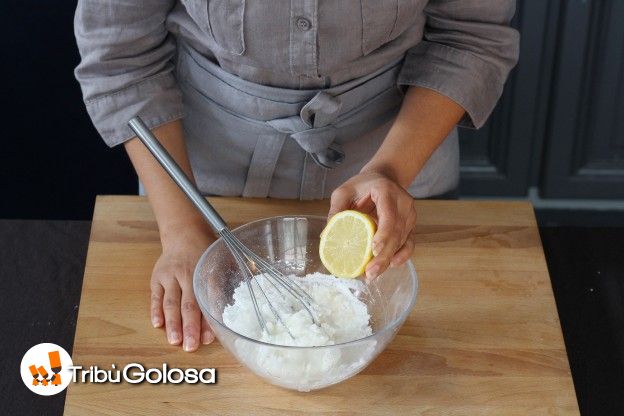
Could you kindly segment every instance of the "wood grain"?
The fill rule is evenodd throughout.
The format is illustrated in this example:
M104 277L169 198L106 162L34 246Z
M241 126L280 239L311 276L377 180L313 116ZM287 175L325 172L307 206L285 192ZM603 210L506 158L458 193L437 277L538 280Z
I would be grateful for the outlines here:
M119 367L132 362L161 368L163 362L179 367L217 367L220 379L216 385L72 384L68 391L65 410L66 415L255 414L318 414L527 415L558 415L579 414L573 384L539 235L531 205L525 202L415 201L419 216L418 243L413 260L419 274L420 291L416 306L394 341L364 372L339 385L311 393L297 393L268 385L243 367L216 342L190 355L166 344L162 330L151 328L148 315L150 271L160 252L157 226L147 201L142 197L101 196L96 200L73 355L74 363L85 366L98 365L107 370L113 362ZM326 201L303 202L256 199L212 198L212 202L232 226L268 216L294 214L326 214Z

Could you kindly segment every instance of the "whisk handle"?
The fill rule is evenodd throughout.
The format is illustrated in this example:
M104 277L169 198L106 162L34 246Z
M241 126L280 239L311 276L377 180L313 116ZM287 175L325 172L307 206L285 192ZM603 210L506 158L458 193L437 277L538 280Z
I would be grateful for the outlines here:
M128 125L170 176L202 214L207 221L218 234L227 227L225 222L222 218L209 202L203 197L197 188L190 180L167 151L154 136L138 115L129 121Z

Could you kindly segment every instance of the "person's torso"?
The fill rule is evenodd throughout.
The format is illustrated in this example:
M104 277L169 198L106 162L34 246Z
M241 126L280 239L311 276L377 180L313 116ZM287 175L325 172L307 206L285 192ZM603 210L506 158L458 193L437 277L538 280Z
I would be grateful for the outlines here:
M215 60L223 69L246 80L265 85L296 89L311 89L331 87L371 73L403 55L421 40L425 22L424 8L428 0L276 0L266 1L232 0L180 0L168 16L167 27L175 36L180 37L200 53Z

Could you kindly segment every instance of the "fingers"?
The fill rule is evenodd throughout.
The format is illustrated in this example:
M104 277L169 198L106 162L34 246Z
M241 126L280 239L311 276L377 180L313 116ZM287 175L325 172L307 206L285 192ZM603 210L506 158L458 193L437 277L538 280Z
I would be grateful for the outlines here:
M205 318L202 318L201 327L201 340L202 344L209 344L213 342L215 338L215 337L214 333L212 329Z
M197 304L191 285L184 284L182 285L181 304L181 311L183 335L183 349L188 352L192 352L198 349L200 340L201 318L201 312Z
M378 228L373 239L373 254L375 257L367 264L366 273L368 279L373 279L385 271L389 265L392 257L402 244L401 240L403 232L400 225L399 219L399 215L396 198L392 198L388 193L380 195L375 201L378 220Z
M358 199L353 201L353 209L366 214L374 217L376 216L375 211L375 205L370 196L371 195L365 195Z
M390 266L399 266L409 259L413 252L415 244L415 236L414 231L417 218L411 195L402 190L396 192L391 189L372 197L376 206L378 221L378 229L373 239L373 252L375 256L367 266L366 275L368 280L374 279L382 273Z
M152 283L151 314L154 327L165 325L168 342L173 345L182 344L183 349L188 352L196 351L201 343L209 345L215 338L214 334L207 321L203 317L194 295L190 276L179 276L174 272L172 276L168 275L166 280L158 278L158 273Z
M164 322L163 307L163 300L164 290L160 283L151 283L151 300L150 311L151 321L154 328L158 328L163 326Z
M160 327L164 325L168 342L173 345L181 345L185 351L195 351L204 340L211 341L214 337L208 325L202 325L202 315L194 294L192 283L193 269L206 246L214 240L214 235L202 229L195 229L191 226L187 228L177 229L163 241L163 251L154 266L151 281L151 319L154 327Z
M182 341L181 314L181 290L178 282L174 279L170 279L164 286L163 308L164 314L167 338L169 343L173 345L179 345Z
M348 187L341 186L333 191L331 195L330 210L329 208L328 218L330 218L337 213L344 210L349 209L352 203L353 199L353 193Z
M414 251L415 245L415 233L416 232L412 231L403 245L394 255L391 260L390 265L392 267L396 267L401 265L405 263L412 255Z

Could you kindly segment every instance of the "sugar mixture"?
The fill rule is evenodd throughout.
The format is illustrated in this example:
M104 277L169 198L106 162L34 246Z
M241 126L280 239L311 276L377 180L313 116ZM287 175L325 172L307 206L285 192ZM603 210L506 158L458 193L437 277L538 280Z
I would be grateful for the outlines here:
M319 325L315 324L304 307L290 296L278 294L275 288L262 276L257 276L258 282L252 282L261 312L267 324L267 331L261 331L247 286L244 282L234 290L233 302L223 310L223 322L233 330L250 338L277 345L260 344L243 338L236 339L231 349L240 361L271 382L284 387L307 391L339 382L361 371L379 350L376 340L372 337L352 344L336 347L322 347L361 339L371 335L370 316L366 305L355 294L364 291L364 284L358 280L338 279L333 276L317 273L301 278L293 276L312 298L317 307L313 310ZM263 296L256 290L259 283L292 334L294 340L282 325L276 320ZM319 348L293 348L283 346L308 347L314 346Z
M251 282L262 315L266 322L267 330L263 332L258 322L254 307L247 284L243 282L234 290L233 303L223 310L223 322L233 330L248 337L272 344L295 346L324 346L361 339L371 334L370 319L366 304L359 300L354 293L364 287L363 283L354 279L339 279L330 275L315 273L302 278L291 276L313 299L315 306L312 311L317 320L318 325L314 323L311 316L301 303L292 296L278 292L264 275L256 276L257 282ZM258 286L260 286L290 332L276 319Z

